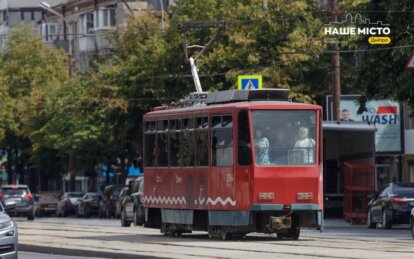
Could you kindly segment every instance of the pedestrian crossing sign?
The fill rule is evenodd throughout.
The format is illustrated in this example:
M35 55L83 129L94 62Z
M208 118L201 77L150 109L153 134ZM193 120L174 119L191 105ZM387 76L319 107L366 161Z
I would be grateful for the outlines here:
M254 90L261 89L262 87L262 76L260 75L241 75L239 76L238 77L238 89L241 90Z

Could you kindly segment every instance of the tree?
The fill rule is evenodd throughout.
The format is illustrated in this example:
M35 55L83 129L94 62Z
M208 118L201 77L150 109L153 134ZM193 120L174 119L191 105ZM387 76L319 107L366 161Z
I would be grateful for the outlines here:
M361 99L361 104L360 111L364 110L366 100L371 98L382 99L392 99L408 103L412 107L414 107L414 93L411 84L414 78L412 71L404 68L413 49L411 45L414 37L414 30L412 26L414 19L411 14L411 11L414 7L414 2L410 1L380 1L376 0L370 1L346 1L341 8L343 14L350 13L354 14L359 13L364 19L367 18L374 22L381 21L385 24L390 24L391 34L390 33L391 45L370 45L368 42L369 35L362 35L351 38L347 44L341 48L351 52L342 54L341 69L344 73L346 80L342 79L343 85L343 89L345 83L345 92L364 95ZM359 61L357 64L355 60Z
M199 67L202 72L211 76L203 79L206 90L217 90L235 88L238 75L243 74L255 73L262 74L264 78L264 86L270 88L290 88L294 94L295 99L310 101L314 98L311 85L306 79L318 69L315 65L325 47L322 40L321 27L321 22L314 12L316 5L316 1L264 1L260 0L244 1L222 1L211 0L207 1L179 1L173 11L175 24L186 21L197 20L226 20L229 27L200 61ZM206 42L210 31L202 30L195 33L193 39L197 39L201 42Z
M2 111L5 115L1 117L0 134L2 146L8 150L8 172L10 172L11 166L14 164L19 172L23 172L23 166L27 161L30 148L30 142L23 132L25 123L30 119L26 116L29 108L36 109L40 108L43 104L41 97L35 94L47 85L51 85L68 79L65 55L62 51L46 47L43 43L41 38L33 36L30 27L26 26L21 29L14 31L7 42L5 50L0 55L0 92L2 100ZM36 99L35 105L28 105L33 104Z

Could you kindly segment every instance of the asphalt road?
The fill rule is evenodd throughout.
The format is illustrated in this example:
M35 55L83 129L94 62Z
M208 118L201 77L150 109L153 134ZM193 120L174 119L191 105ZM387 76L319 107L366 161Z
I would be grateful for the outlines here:
M314 230L302 229L300 241L282 240L276 240L275 235L249 234L246 239L225 241L219 240L208 240L206 232L196 232L186 235L181 238L163 237L158 230L132 226L128 228L121 227L119 220L111 219L51 218L37 218L33 223L21 218L16 219L19 230L19 244L23 246L26 251L34 251L42 253L59 253L76 256L116 258L139 258L146 257L179 258L273 258L277 257L284 258L323 258L411 258L414 253L413 240L408 225L398 225L389 230L383 229L368 229L364 226L351 225L341 220L326 220L326 229L322 232Z
M28 252L19 252L18 257L19 255L19 259L101 259L103 258L82 257L70 256L58 255L54 254L54 255L38 253Z

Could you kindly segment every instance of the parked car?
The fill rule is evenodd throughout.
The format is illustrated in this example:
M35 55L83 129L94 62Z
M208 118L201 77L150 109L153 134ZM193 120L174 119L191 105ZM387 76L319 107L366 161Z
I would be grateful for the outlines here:
M412 208L410 218L410 225L411 233L414 240L414 208Z
M99 203L101 198L100 194L92 192L87 192L78 202L76 215L79 217L83 216L88 217L89 217L93 214L97 215L99 211Z
M121 191L117 200L115 204L115 218L119 218L121 217L122 209L122 204L124 199L128 196L130 192L129 191L129 187L124 187Z
M4 208L0 202L0 231L1 235L0 240L0 258L8 259L9 258L17 259L18 255L18 233L17 226L13 220L8 216L7 211L15 209L16 203L8 201Z
M16 204L15 208L8 211L8 214L12 216L25 216L29 220L34 220L34 208L35 210L34 198L27 185L2 185L0 188L0 199L3 204L9 204L14 203Z
M69 215L73 215L76 214L76 213L78 202L84 195L84 193L78 192L67 192L63 194L58 203L57 206L56 215L65 217Z
M143 195L144 187L144 177L139 177L134 181L130 183L129 190L129 194L122 200L121 207L121 225L124 227L129 227L133 221L134 226L143 225L145 220L145 209L141 199Z
M125 185L110 185L105 187L104 191L102 194L102 198L100 203L99 216L109 218L115 216L115 205L119 197L119 195L121 191L124 187L128 187Z
M57 206L58 200L59 202L58 195L56 194L47 194L43 193L38 195L38 199L35 208L35 216L47 216L52 214L56 214Z
M410 223L410 215L411 211L414 206L414 183L405 184L399 183L390 183L383 188L378 192L374 194L368 205L367 223L369 228L375 228L380 223L385 229L391 229L393 224L406 224Z

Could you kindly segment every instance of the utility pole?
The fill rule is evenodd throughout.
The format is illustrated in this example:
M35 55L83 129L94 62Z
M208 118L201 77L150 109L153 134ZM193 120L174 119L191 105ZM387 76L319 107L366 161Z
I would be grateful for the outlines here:
M331 71L332 75L331 86L333 101L333 120L340 120L340 98L341 94L340 81L340 59L339 44L340 43L336 42L331 44L331 51L332 55L331 60ZM332 22L337 22L339 13L338 8L338 0L331 0Z
M162 32L165 32L165 28L164 15L164 9L163 0L159 0L160 5L161 9L161 24Z

